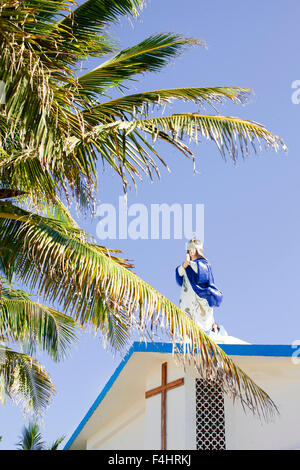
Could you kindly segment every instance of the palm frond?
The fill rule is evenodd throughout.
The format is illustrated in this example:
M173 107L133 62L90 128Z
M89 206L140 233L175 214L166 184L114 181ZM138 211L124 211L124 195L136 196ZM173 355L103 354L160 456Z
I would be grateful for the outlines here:
M49 376L40 363L31 357L24 353L20 353L0 344L0 401L4 404L6 395L15 402L22 405L26 413L31 411L37 414L41 413L49 404L54 392L54 387Z
M16 152L2 158L0 165L0 177L6 188L8 180L10 188L19 188L15 190L28 194L34 206L39 203L41 197L45 197L50 202L55 203L56 198L64 196L69 203L72 198L76 199L82 209L91 209L94 205L94 194L97 182L95 163L97 158L90 150L88 146L83 143L81 138L77 140L82 144L77 153L61 148L62 163L54 162L52 168L49 167L50 161L42 162L37 156L27 152Z
M35 422L31 421L28 425L24 427L18 443L17 442L17 447L21 450L57 450L62 441L64 440L65 436L63 436L55 440L50 446L46 447L46 443L44 441L41 433L39 429L39 425Z
M121 118L127 115L136 118L140 114L148 116L150 110L150 106L160 108L165 105L170 104L176 99L188 102L193 102L198 105L202 106L206 104L213 106L224 103L225 100L230 100L235 103L245 103L251 92L249 88L231 87L200 87L196 88L180 88L156 90L124 96L119 98L104 102L98 105L89 107L88 111L84 111L85 117L95 123L99 123L105 116Z
M57 16L63 14L65 15L69 13L71 7L75 5L75 1L71 0L27 0L22 4L27 7L27 11L28 15L34 15L37 20L33 25L29 28L29 21L27 25L25 25L32 31L42 33L44 28L48 22L52 23L57 21ZM10 0L9 4L14 5L14 1Z
M176 57L182 52L185 47L193 45L199 45L203 43L198 40L183 37L179 35L165 33L167 34L160 34L149 37L140 43L134 46L121 51L116 55L91 71L78 77L79 85L83 87L85 93L88 89L94 93L98 93L106 87L117 86L127 79L132 79L135 75L148 72L156 72L168 64L171 59Z
M17 342L22 345L26 353L33 355L36 351L37 347L47 352L53 360L58 361L66 357L71 345L73 344L80 326L73 318L63 314L58 311L35 302L24 292L11 286L9 288L2 284L0 307L0 335L6 336L11 341Z
M89 41L98 36L103 37L103 31L112 23L116 22L120 17L125 15L130 16L137 16L140 9L144 6L145 0L111 0L107 1L103 0L87 0L79 6L67 16L59 22L60 29L65 30L76 44L85 41ZM102 51L98 50L98 54Z
M21 450L43 450L45 445L38 427L37 423L31 422L27 425L29 426L24 426L19 442L17 443L17 447Z
M24 210L11 204L7 203L2 205L0 211L3 217L1 221L1 216L0 214L1 236L2 244L9 248L9 256L7 256L5 268L7 270L11 269L18 277L18 252L21 247L22 254L22 258L25 253L22 248L23 244L21 240L25 233L21 234L26 225L27 229L33 228L35 225L42 227L47 230L49 236L48 240L54 249L55 246L60 251L62 247L59 242L60 237L70 244L78 242L79 251L75 256L80 258L80 254L81 250L91 249L92 253L111 260L117 265L128 268L134 267L129 260L117 257L116 254L120 250L109 250L105 247L91 244L87 238L85 232L63 222L52 219L48 219ZM89 324L98 329L101 324L101 330L111 343L115 344L116 348L124 343L124 338L128 338L128 323L125 318L119 318L117 322L108 315L107 310L107 306L97 298L95 304L93 299L90 295L87 307L86 320L80 319L80 323L84 325ZM84 293L75 289L73 292L74 297L69 306L69 308L65 302L63 307L64 311L73 311L73 306ZM64 282L57 273L54 265L48 274L51 280L55 285L60 282ZM40 294L39 287L28 284L27 275L21 278L25 283ZM36 268L30 263L33 269L30 273L40 278ZM44 289L48 290L46 279L40 279ZM23 260L19 259L20 264L27 263L24 256ZM51 302L58 301L60 302L59 298L52 297ZM43 243L41 238L39 245L41 249ZM67 275L68 282L74 283ZM68 269L66 265L63 269ZM49 298L46 293L45 298ZM58 251L57 255L60 256Z
M168 168L167 163L154 147L155 142L159 139L173 145L186 156L193 159L194 167L196 163L195 156L191 150L189 142L185 143L185 139L197 143L202 139L214 142L219 150L221 155L225 159L228 154L236 164L239 155L243 158L250 154L250 148L254 153L271 148L277 152L281 149L286 150L286 146L281 138L267 130L264 126L255 122L238 118L215 115L201 115L197 113L178 113L169 116L141 119L135 118L124 120L113 120L107 124L94 126L93 130L89 135L89 143L97 149L104 164L108 164L121 176L125 193L128 182L128 176L136 185L136 178L142 179L143 173L152 179L153 171L160 178L159 163ZM152 146L141 133L148 134L152 139ZM80 146L82 142L78 141L73 146Z
M70 227L80 230L80 228L78 224L73 217L70 212L57 195L54 202L42 201L42 215L47 218L54 219L59 221L64 222Z
M256 152L264 148L271 148L278 152L281 149L286 150L286 146L281 138L267 130L264 126L253 121L245 120L239 118L216 115L201 115L197 113L178 113L170 116L137 120L126 123L120 123L120 128L129 132L136 128L143 130L155 138L160 137L160 132L169 134L170 138L176 140L181 140L186 137L193 140L197 143L202 138L213 141L217 146L222 156L225 158L228 153L236 163L239 154L243 157L250 154L250 146Z
M65 438L65 436L61 436L63 437L58 438L49 446L48 450L54 451L52 450L58 450L59 445L62 443Z

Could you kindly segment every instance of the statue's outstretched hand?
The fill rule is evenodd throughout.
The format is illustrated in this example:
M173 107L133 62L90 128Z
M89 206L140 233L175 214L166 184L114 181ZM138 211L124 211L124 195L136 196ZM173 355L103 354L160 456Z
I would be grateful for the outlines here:
M182 264L183 268L186 268L189 264L190 260L190 256L187 252L186 257L184 263Z

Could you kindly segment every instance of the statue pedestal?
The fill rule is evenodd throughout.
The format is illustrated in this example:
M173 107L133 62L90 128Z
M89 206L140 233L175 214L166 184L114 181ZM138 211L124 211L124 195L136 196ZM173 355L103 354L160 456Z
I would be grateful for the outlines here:
M247 342L235 337L227 335L209 335L209 336L215 343L220 344L251 344Z

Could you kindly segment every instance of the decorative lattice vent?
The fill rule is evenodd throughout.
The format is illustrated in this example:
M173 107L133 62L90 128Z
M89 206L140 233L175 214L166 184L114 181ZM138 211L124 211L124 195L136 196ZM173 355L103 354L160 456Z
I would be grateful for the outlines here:
M196 446L197 450L226 450L225 431L224 394L220 387L212 383L202 379L196 379Z

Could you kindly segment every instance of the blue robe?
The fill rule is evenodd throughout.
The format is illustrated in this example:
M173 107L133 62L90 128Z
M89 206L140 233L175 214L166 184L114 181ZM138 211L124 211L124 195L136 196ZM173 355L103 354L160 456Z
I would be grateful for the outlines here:
M223 295L218 289L214 283L214 279L210 263L206 259L202 258L197 259L192 261L197 262L198 272L196 273L191 266L187 266L186 271L187 276L192 287L195 293L200 297L206 299L210 307L218 307L222 303ZM176 280L179 285L182 286L183 280L183 276L180 276L178 270L179 266L176 269Z

